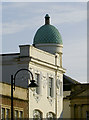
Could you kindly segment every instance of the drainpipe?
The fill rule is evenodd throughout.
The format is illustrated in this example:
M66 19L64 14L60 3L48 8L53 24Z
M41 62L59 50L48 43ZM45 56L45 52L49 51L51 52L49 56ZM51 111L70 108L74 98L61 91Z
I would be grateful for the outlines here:
M55 107L56 119L57 117L57 89L56 85L57 81L57 69L56 67L55 74ZM55 55L55 65L57 68L57 55Z

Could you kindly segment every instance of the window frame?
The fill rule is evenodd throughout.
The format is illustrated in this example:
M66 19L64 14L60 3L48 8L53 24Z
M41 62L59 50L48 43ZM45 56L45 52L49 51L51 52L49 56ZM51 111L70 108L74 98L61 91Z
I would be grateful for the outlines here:
M10 117L10 109L6 108L6 120L8 120ZM7 111L8 109L8 113L7 115Z
M53 98L54 96L54 77L50 75L49 74L48 81L48 97L49 97ZM49 81L51 78L51 88L49 87L49 83L50 81Z
M11 107L7 105L1 104L1 120L2 118L2 108L5 109L5 112L4 119L6 119L6 110L7 108L9 111L9 115L8 120L10 118L11 114Z
M3 107L1 107L1 119L5 119L5 108ZM3 108L4 110L4 116L3 113Z
M22 119L23 117L23 111L20 110L19 113L19 118ZM22 116L20 118L20 112L22 112Z
M14 112L14 119L18 119L19 117L18 118L19 114L19 113L17 109L15 109ZM15 116L15 112L17 112L17 117Z
M35 93L38 95L40 95L40 91L41 93L40 88L40 81L41 83L40 78L40 72L36 71L35 70L35 74L34 77L35 75L35 80L38 85L37 89L36 87L35 89ZM36 75L39 76L37 80L36 78Z
M33 112L33 118L37 120L37 119L42 119L43 117L43 113L38 109L34 109ZM35 117L35 115L36 115L36 116ZM37 118L37 116L38 116L38 117ZM40 118L39 117L40 115Z
M19 115L20 113L21 111L22 113L22 120L24 117L24 112L23 108L15 107L14 108L14 119L21 119ZM15 118L15 111L18 111L18 115L17 116L19 117Z

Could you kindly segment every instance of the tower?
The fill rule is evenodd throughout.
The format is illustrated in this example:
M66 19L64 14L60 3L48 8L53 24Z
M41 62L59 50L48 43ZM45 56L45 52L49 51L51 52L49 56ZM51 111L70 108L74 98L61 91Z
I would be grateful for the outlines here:
M59 56L59 62L61 68L62 66L62 52L63 44L61 36L57 28L54 26L50 24L50 18L48 14L46 14L45 19L45 24L38 29L34 37L33 45L37 48L43 50L52 54L55 54L58 58Z

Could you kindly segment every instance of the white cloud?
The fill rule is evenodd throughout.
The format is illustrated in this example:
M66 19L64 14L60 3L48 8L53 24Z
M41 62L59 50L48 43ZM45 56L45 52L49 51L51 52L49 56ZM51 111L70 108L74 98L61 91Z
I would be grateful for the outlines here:
M11 34L19 32L27 27L27 26L23 24L13 23L15 22L11 23L4 23L3 25L2 34Z
M40 11L44 13L48 13L52 16L50 17L54 19L53 20L52 22L55 24L68 23L76 22L80 22L84 20L87 20L87 7L86 5L86 9L82 9L77 7L75 9L75 6L71 5L64 5L66 4L62 5L58 4L60 5L50 5L50 7L49 8L44 10L45 9L37 9L36 12L38 13L39 12L40 14Z
M57 24L68 23L66 24L71 23L80 22L84 20L87 20L87 11L85 10L76 9L72 6L67 6L67 7L64 5L51 5L50 8L48 4L47 9L37 8L39 9L34 9L34 11L32 11L32 14L36 14L35 15L37 16L30 18L30 15L26 20L25 18L20 20L18 19L17 18L14 22L12 18L12 22L10 24L9 22L3 23L3 34L11 34L22 31L23 30L27 28L31 29L35 27L36 29L36 27L42 25L43 23L43 18L42 20L43 15L41 18L40 14L43 14L45 15L45 13L49 13L51 16L52 20L52 24L56 25ZM19 8L19 6L23 8L27 6L29 4L23 4L25 3L17 4L18 3L10 5L15 8L18 6ZM25 16L25 13L22 13L21 11L20 15L23 14L21 15ZM39 15L36 15L38 13L39 13ZM10 7L9 5L8 7Z
M33 21L32 19L30 20L31 19L21 21L17 21L16 23L16 21L10 22L6 22L2 24L2 32L3 36L5 34L13 34L19 32L23 30L26 30L27 28L31 30L35 27L36 28L38 26L35 21L38 21L38 24L40 24L39 17L35 17Z
M2 7L5 9L9 9L7 8L11 9L18 8L20 9L28 6L30 5L26 2L25 1L23 2L17 3L19 2L13 3L13 1L8 4L5 4L5 2L3 2Z
M76 22L80 22L84 20L87 20L87 14L86 10L82 11L76 11L61 13L55 13L55 17L53 17L54 19L53 20L53 24L57 24L68 23L73 23L74 24ZM56 17L57 15L57 19ZM58 20L58 18L59 18L59 19Z

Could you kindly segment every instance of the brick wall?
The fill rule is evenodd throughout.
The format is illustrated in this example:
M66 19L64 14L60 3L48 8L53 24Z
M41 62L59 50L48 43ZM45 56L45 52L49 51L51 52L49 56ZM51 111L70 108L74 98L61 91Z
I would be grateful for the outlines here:
M15 97L13 101L14 111L15 109L20 111L21 109L23 112L23 116L24 118L28 118L28 100L23 100L16 98ZM2 107L6 107L10 109L10 113L11 111L11 98L8 96L2 96L1 98L0 96L0 101L2 101L1 105ZM0 119L1 117L1 111L0 112ZM1 110L1 107L0 109Z

